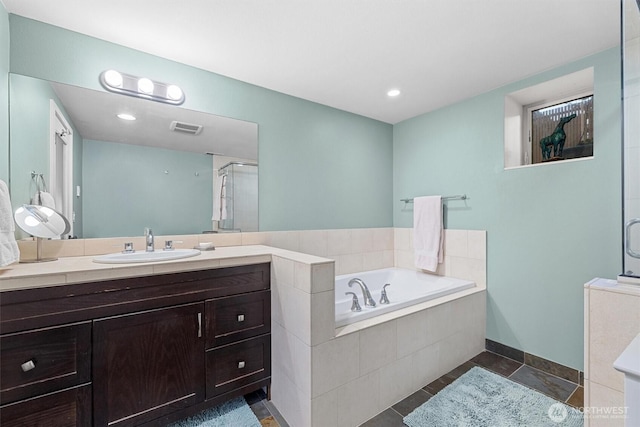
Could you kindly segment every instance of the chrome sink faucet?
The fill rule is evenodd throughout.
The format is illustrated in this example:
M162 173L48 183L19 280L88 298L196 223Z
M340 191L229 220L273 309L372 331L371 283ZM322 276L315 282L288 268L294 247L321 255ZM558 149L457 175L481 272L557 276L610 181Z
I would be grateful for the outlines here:
M153 252L154 250L154 238L153 233L151 228L145 228L144 232L146 241L146 252Z
M358 278L354 278L349 281L348 284L349 287L352 287L353 283L357 283L360 287L362 291L365 305L365 307L373 307L377 306L371 295L368 288L364 282L362 280Z

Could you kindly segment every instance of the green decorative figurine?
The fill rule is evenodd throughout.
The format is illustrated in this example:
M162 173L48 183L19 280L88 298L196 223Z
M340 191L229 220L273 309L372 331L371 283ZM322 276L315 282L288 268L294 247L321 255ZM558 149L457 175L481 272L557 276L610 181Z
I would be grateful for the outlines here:
M551 135L545 137L540 140L540 145L542 152L542 156L543 160L550 159L552 147L553 147L553 156L558 157L562 156L564 144L566 139L566 134L563 129L565 124L566 124L576 117L575 112L567 117L561 118L558 124Z

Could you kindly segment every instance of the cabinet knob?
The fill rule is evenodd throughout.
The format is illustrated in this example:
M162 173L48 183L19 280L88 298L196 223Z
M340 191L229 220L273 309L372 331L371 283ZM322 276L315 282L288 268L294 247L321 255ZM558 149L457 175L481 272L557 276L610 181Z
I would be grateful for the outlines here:
M21 365L21 368L23 372L27 372L35 368L36 366L34 361L33 360L29 360Z
M238 369L243 369L245 366L245 361L242 361L238 362Z
M245 319L245 318L244 314L239 314L237 317L237 321L239 322L243 322Z

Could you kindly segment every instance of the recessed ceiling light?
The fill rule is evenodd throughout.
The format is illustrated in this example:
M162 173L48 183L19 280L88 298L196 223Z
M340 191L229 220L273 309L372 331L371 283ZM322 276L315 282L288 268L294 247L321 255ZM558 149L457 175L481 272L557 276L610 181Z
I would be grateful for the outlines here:
M118 114L117 113L117 117L123 120L132 121L136 120L136 117L130 114L122 113Z
M400 95L400 90L396 89L392 89L387 92L387 95L390 97L396 97Z

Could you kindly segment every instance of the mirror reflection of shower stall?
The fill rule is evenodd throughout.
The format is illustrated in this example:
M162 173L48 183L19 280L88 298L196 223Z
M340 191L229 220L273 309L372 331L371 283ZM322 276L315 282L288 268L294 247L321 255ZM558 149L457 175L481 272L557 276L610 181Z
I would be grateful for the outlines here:
M624 140L623 152L624 162L623 196L624 226L624 273L629 276L640 277L640 0L622 0L623 13L622 20L623 86L623 107L624 115L623 120L624 126L623 130Z
M214 221L218 219L218 232L245 232L258 231L258 164L254 163L233 161L226 164L218 169L214 198Z

